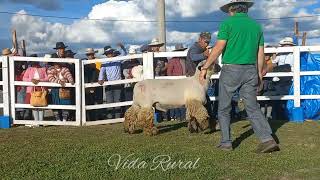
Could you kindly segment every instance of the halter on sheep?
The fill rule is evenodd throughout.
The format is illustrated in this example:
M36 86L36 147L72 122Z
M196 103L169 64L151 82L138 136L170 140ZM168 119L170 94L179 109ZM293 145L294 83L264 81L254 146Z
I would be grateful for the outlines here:
M150 135L155 135L158 133L158 129L153 125L153 117L154 113L153 108L165 112L169 109L178 108L182 106L186 106L186 118L190 132L198 132L198 130L203 130L207 129L209 125L208 114L206 108L202 105L206 103L206 92L207 92L211 75L220 71L220 65L214 65L207 70L206 82L203 86L199 81L200 68L204 63L204 61L198 65L195 75L184 79L170 80L145 80L138 83L134 86L133 105L126 111L125 116L124 127L125 131L131 134L142 128L143 128L145 134Z

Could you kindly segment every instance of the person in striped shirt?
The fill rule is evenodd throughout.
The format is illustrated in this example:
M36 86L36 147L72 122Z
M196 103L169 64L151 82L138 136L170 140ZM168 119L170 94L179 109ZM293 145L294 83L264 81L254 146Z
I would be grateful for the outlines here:
M61 85L61 88L52 88L51 93L51 103L57 105L71 105L71 93L70 88L64 88L66 84L67 83L71 83L72 85L75 83L73 77L68 68L61 65L61 63L54 63L53 66L49 67L47 71L48 77L49 82L57 83ZM54 110L53 112L55 117L57 121L61 121L61 120L65 122L69 117L70 112L67 110ZM69 92L69 98L63 97L60 96L60 91L64 90L65 92Z

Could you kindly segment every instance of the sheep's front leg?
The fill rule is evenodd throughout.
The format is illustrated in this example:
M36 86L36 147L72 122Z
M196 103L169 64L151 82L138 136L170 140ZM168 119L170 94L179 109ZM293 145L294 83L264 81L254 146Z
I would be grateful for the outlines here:
M143 128L144 134L150 136L157 135L158 133L158 129L154 126L153 121L154 117L154 113L152 108L148 109L146 108L141 110L141 113L139 113L139 121L143 121L144 122L143 125L144 125Z
M198 131L198 128L196 120L194 116L194 102L192 101L187 101L186 106L186 120L188 123L188 129L190 133L193 133Z
M128 134L132 134L135 133L138 127L137 128L138 124L138 115L140 108L137 106L134 105L132 106L127 110L125 114L124 127L124 131L130 133Z

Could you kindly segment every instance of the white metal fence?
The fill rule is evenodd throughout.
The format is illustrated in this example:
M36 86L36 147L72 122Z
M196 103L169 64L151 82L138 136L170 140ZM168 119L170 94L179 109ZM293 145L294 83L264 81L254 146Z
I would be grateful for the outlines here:
M86 83L85 82L85 77L87 72L83 71L82 76L82 108L82 125L87 125L85 126L104 124L123 122L125 120L122 118L101 120L87 121L87 111L94 110L116 108L121 108L123 107L132 105L132 101L122 102L116 102L107 104L103 103L104 104L90 105L86 105L86 93L85 93L87 88L92 88L103 87L103 91L105 91L106 86L123 85L129 83L133 83L141 81L143 79L131 79L123 80L111 81L107 81L102 85L98 84L98 82ZM101 59L89 60L83 60L81 64L82 68L82 70L84 70L86 65L88 65L93 64L98 62L103 64L107 62L114 62L127 60L134 59L142 59L144 55L140 54L135 55L110 58Z
M47 58L25 57L9 57L10 75L9 73L10 81L10 92L11 116L13 120L13 124L20 124L41 125L60 125L81 126L81 84L80 75L81 75L79 59L63 59ZM67 83L65 87L75 88L75 105L49 105L45 107L34 107L28 104L16 104L16 86L38 86L49 87L47 88L54 87L61 87L61 85L56 83L44 82L40 82L36 85L31 82L15 81L15 63L18 62L33 62L31 61L40 62L53 63L53 62L74 64L75 68L75 77L72 77L76 80L74 85ZM65 121L67 122L59 121L42 121L26 120L16 119L16 108L23 109L38 109L61 110L75 110L75 121Z
M10 95L9 93L9 89L8 84L9 86L8 66L8 57L4 56L1 56L0 62L1 64L1 72L2 78L0 82L0 86L2 87L2 102L0 102L0 109L2 109L2 112L4 116L9 116L10 114L10 106L9 99Z
M183 76L168 77L170 76L156 77L154 75L154 59L164 57L169 59L173 57L186 57L188 52L184 51L185 52L173 52L147 53L128 56L91 60L85 60L81 61L78 59L55 59L51 58L47 59L43 58L17 57L1 57L3 80L0 85L3 85L4 102L0 106L0 107L4 107L5 114L11 115L14 124L63 125L72 125L76 126L85 125L93 125L114 123L123 122L124 118L116 119L110 119L91 121L87 121L86 112L91 110L104 109L129 106L132 104L132 101L126 102L120 102L105 104L86 105L86 88L92 88L103 87L103 89L108 86L119 85L138 82L144 79L173 79L186 78ZM69 121L65 122L53 121L44 121L22 120L16 119L15 116L16 108L34 109L35 108L27 104L17 104L15 98L15 86L34 86L34 84L30 82L15 81L14 64L20 61L54 62L71 63L75 65L75 85L67 84L67 87L75 88L75 105L66 106L64 105L49 105L46 107L42 107L39 109L57 109L72 110L76 111L76 120L73 122ZM101 86L98 82L86 83L84 80L86 73L83 68L87 65L99 62L103 63L107 62L111 62L128 60L131 59L143 59L143 79L130 79L115 81L107 81ZM294 67L293 72L268 73L265 77L284 77L288 76L293 77L294 91L294 95L272 96L259 96L257 100L294 100L294 106L298 108L301 106L301 100L306 99L320 99L320 95L301 95L300 90L300 76L320 75L320 71L316 71L300 72L300 52L320 52L320 46L298 46L296 47L265 48L265 53L293 53L294 57ZM60 87L60 84L46 82L42 82L35 86L56 87ZM211 77L213 79L219 79L220 74L216 74ZM213 101L219 100L216 97L209 97ZM9 103L12 110L9 113ZM10 103L9 102L9 93L10 95ZM8 63L10 71L8 71Z

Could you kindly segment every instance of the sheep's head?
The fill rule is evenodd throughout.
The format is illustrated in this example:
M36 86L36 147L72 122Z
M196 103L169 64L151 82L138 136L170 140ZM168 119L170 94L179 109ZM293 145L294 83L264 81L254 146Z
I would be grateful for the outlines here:
M209 78L214 74L216 74L220 72L221 70L221 68L219 64L214 64L210 66L207 70L207 72L206 77L210 77ZM201 67L205 64L206 61L203 61L199 63L197 67L197 71L199 72L201 71Z

